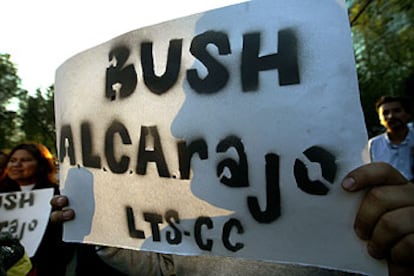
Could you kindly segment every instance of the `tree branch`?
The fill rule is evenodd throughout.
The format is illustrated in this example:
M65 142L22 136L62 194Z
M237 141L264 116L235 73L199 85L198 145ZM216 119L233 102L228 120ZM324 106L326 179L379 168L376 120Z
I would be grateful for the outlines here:
M371 4L373 0L367 0L364 5L358 12L354 17L351 21L350 19L350 25L353 26L363 12L365 11L369 4Z

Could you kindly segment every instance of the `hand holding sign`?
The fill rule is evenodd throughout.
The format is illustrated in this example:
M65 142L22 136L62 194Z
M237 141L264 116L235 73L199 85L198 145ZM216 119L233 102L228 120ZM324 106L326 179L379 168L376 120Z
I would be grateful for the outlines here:
M372 257L379 259L387 258L389 266L389 275L412 275L414 272L414 246L414 220L412 219L414 215L414 185L405 178L394 168L388 164L384 163L371 163L355 170L348 174L342 184L345 189L352 192L369 188L362 201L355 219L354 229L360 238L368 242L368 251Z
M42 189L37 191L25 192L4 193L0 194L0 209L1 213L0 232L8 232L21 241L27 252L30 258L34 255L42 239L49 220L50 211L50 207L49 203L50 199L53 195L53 189Z
M30 143L24 143L18 145L11 150L8 157L7 166L0 183L0 208L1 214L0 218L5 220L0 222L0 231L8 231L21 241L26 248L28 254L32 259L33 266L38 274L47 275L61 275L66 270L66 266L73 252L69 246L61 241L62 231L61 225L55 225L49 222L50 206L49 204L51 196L59 192L57 183L55 179L56 169L53 157L47 148L42 144Z

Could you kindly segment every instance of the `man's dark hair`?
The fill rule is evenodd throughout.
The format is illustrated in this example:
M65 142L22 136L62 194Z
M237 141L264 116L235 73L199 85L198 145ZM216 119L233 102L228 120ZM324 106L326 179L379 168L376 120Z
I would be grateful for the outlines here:
M380 107L380 106L386 103L397 102L399 102L404 110L408 113L409 111L409 102L408 98L401 96L393 96L389 95L387 96L383 96L378 99L376 103L376 109L377 113Z

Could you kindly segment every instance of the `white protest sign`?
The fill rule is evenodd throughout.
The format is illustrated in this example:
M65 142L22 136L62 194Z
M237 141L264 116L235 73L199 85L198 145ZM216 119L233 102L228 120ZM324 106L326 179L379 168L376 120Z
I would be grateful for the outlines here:
M263 0L244 3L195 15L132 31L68 59L57 71L55 103L61 182L64 186L63 193L70 195L71 208L82 215L65 227L65 240L185 255L217 255L326 266L345 270L362 271L378 275L385 272L385 265L369 257L363 243L355 235L352 226L360 195L345 193L340 184L345 174L362 163L361 155L367 139L359 97L349 24L344 1L326 0Z
M22 192L0 193L0 232L9 232L16 238L20 240L21 244L24 246L29 257L32 257L35 253L42 239L48 223L51 209L50 202L53 195L53 189L39 189L26 192Z

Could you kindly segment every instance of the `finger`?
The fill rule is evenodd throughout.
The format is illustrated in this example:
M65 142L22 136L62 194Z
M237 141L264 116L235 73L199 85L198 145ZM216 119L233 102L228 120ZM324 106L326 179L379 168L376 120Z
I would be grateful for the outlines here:
M389 262L388 265L388 275L391 276L403 276L414 275L414 265L412 264L407 266L403 266Z
M364 165L354 170L347 174L342 183L343 189L350 191L357 191L368 187L384 185L399 185L404 184L408 182L397 170L390 165L386 163L380 162L375 162Z
M54 223L60 223L71 220L75 218L75 214L73 210L71 209L64 209L66 210L58 211L53 211L50 216L50 221Z
M403 238L392 248L390 256L393 263L401 265L409 266L413 266L412 268L414 269L414 233L410 233L412 234L406 236Z
M52 210L59 210L69 205L69 201L67 197L65 196L60 195L56 195L51 199L50 203L52 207Z
M404 185L394 186L381 186L370 189L363 198L355 219L354 226L356 232L359 237L364 240L370 240L373 230L377 227L377 223L383 219L381 223L382 228L377 229L382 236L388 227L390 227L392 218L392 223L396 223L396 227L398 227L398 223L401 222L405 223L408 221L404 221L397 217L395 218L388 214L390 218L384 216L386 213L400 208L414 206L414 185L409 183Z
M414 233L414 206L408 207L395 209L384 214L377 223L373 231L372 237L368 243L368 251L370 255L377 259L384 258L390 255L392 250L399 242L404 240L406 236L408 236ZM403 244L396 248L395 254L401 254L405 254L405 242ZM406 258L405 256L398 257L397 259ZM414 256L410 257L414 259Z

